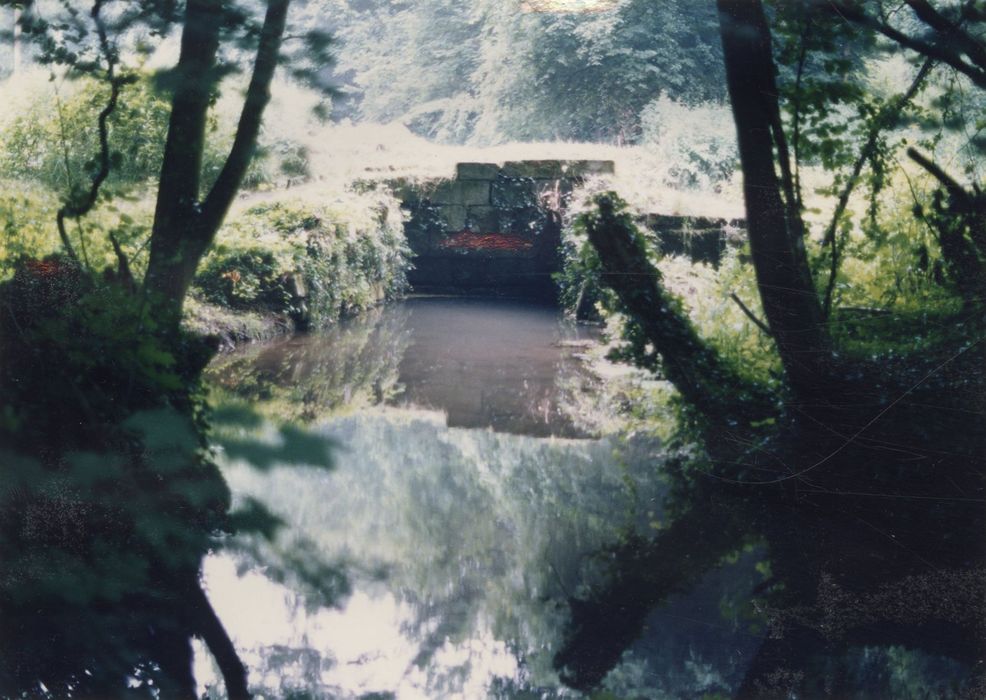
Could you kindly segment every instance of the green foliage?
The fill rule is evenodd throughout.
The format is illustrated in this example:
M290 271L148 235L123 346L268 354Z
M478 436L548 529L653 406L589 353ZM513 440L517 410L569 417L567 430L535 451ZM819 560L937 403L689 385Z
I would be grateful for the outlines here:
M54 222L58 204L50 194L42 189L14 182L2 181L0 185L0 279L5 279L13 274L16 263L23 257L43 257L55 252L60 246Z
M483 14L490 35L474 77L481 87L480 115L476 128L477 138L487 141L508 139L529 140L573 139L629 143L639 141L642 109L659 94L692 101L723 96L722 68L714 9L711 4L678 2L656 4L645 0L631 0L619 3L613 11L596 13L518 13L510 3L497 3Z
M26 111L11 121L0 136L6 145L0 154L0 177L36 182L54 191L67 192L86 186L96 169L99 149L97 116L107 103L110 88L98 79L86 78L68 87L68 95L64 98L46 91L27 106ZM113 165L109 185L131 186L159 175L171 104L165 97L155 92L149 80L145 79L124 87L118 108L110 118L110 144ZM221 155L214 148L205 155L205 168L217 172Z
M196 292L209 301L240 309L264 309L297 317L316 326L331 323L343 315L358 312L387 299L395 298L405 291L409 251L404 240L401 215L397 201L387 194L365 193L349 195L335 205L312 206L300 202L267 204L254 207L233 220L220 232L219 242L207 258L195 284Z
M270 251L257 247L233 251L228 255L210 257L197 277L197 287L204 300L235 309L265 309L279 311L291 311L291 294L275 257Z
M677 256L661 256L655 233L645 232L644 236L647 261L661 272L667 290L673 295L701 338L705 340L732 372L750 382L766 386L777 386L780 369L779 360L772 342L742 311L729 295L735 293L757 313L761 313L754 272L742 250L734 245L728 249L718 268ZM563 233L563 267L557 278L562 306L573 314L615 320L613 332L627 343L618 353L625 359L643 362L646 367L656 367L646 339L633 331L625 316L621 315L615 294L601 282L598 256L587 240L585 215L576 215L568 222Z
M909 314L947 314L955 312L961 304L961 296L950 274L949 267L942 254L940 238L935 228L919 214L933 207L933 190L929 191L927 178L916 177L899 170L885 180L878 195L868 194L853 201L858 206L867 206L868 211L861 213L849 207L843 218L838 233L842 258L834 289L835 306L881 312ZM823 279L828 275L829 251L810 243L809 250L813 255L817 275ZM839 331L837 322L832 330Z
M713 102L694 105L687 105L663 95L645 106L641 115L642 140L647 148L655 152L655 161L664 167L663 180L665 185L679 189L696 189L712 192L720 191L723 183L731 179L739 166L735 132L728 106Z
M0 351L5 359L0 372L0 455L4 469L0 500L0 528L5 566L18 574L0 580L0 611L6 624L0 651L6 663L0 671L0 694L43 683L57 696L72 688L83 694L117 696L127 676L142 668L145 679L161 678L149 662L159 657L155 638L181 619L168 609L176 580L193 577L213 535L222 528L230 497L225 483L210 459L204 437L204 407L196 378L210 351L195 339L163 335L147 304L121 287L94 283L64 257L20 262L12 279L0 286Z
M445 0L416 3L395 3L384 0L324 0L309 4L312 23L319 21L319 12L339 18L340 51L338 75L345 81L348 100L334 106L338 115L378 122L401 120L416 133L444 142L500 142L508 140L589 140L627 143L639 140L641 109L658 94L692 100L722 97L723 92L716 19L712 4L678 1L655 4L646 0L627 0L601 13L523 12L519 2L490 0L467 3Z
M108 101L109 87L103 82L86 76L55 90L33 91L23 111L7 121L0 132L4 148L0 150L0 177L37 184L56 192L68 193L87 186L98 165L99 147L97 117ZM169 95L158 90L152 76L146 75L123 87L118 107L109 118L109 139L112 167L107 183L110 190L125 190L155 180L160 173L171 108ZM267 142L262 138L243 183L246 189L257 189L284 178L305 179L309 175L306 149L290 138L279 136ZM237 114L213 109L210 115L202 163L203 184L207 187L215 180L231 147Z
M773 2L775 14L772 32L776 38L775 59L780 69L779 86L790 133L791 146L802 164L820 163L828 171L834 172L852 162L869 127L869 121L882 105L879 95L867 81L866 64L877 52L873 35L848 22L833 22L824 17L820 9L808 3Z
M735 293L759 318L763 318L754 271L742 246L728 249L718 269L704 263L694 263L683 257L673 256L662 259L656 264L664 276L668 288L679 296L688 315L701 337L707 341L731 371L751 382L779 391L781 367L772 339L755 325L730 296Z
M146 261L145 257L151 217L150 202L146 199L131 195L112 197L106 191L100 204L89 216L77 222L68 222L67 233L88 271L94 275L100 275L108 267L115 270L118 262L107 234L113 234L129 257L134 274L139 275ZM0 181L0 281L11 277L22 260L43 257L61 250L55 221L56 213L61 203L54 193L40 185L14 181Z

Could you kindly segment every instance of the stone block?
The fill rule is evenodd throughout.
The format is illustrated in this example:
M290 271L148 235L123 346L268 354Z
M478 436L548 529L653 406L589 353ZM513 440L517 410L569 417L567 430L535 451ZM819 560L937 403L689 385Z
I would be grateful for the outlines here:
M502 209L526 208L537 205L536 183L530 179L519 177L511 177L501 176L491 184L491 199L493 206Z
M535 207L519 207L501 213L500 222L500 233L507 233L533 239L541 234L545 221L545 215L541 210Z
M498 165L494 163L465 162L456 164L457 180L493 180L497 175L500 169Z
M443 207L427 204L420 203L405 207L408 211L408 216L404 224L404 233L410 247L415 254L421 254L431 249L433 240L436 235L440 235L447 231L446 223L443 219Z
M453 180L444 181L435 186L426 196L429 201L435 204L443 205L450 204L461 204L461 193L458 182Z
M461 203L466 206L481 205L489 205L491 202L491 182L482 180L465 180L457 183L461 193Z
M562 162L562 170L563 176L567 178L578 177L583 177L589 175L615 175L615 162L610 160L576 160Z
M472 206L467 209L467 213L465 219L465 227L473 231L483 233L490 233L499 231L501 216L497 209L491 206Z
M467 217L467 209L465 206L456 204L449 204L441 207L441 218L448 231L461 231L466 227Z
M562 161L554 160L532 160L528 161L513 161L505 163L502 169L502 174L508 177L525 177L537 179L557 179L563 177Z
M645 225L652 230L659 232L663 231L678 230L683 228L683 218L678 216L672 216L656 214L646 214L645 221Z
M433 203L443 205L458 205L462 206L479 205L490 205L490 196L491 182L486 180L466 180L462 181L454 180L443 183L435 189L430 198Z
M701 231L715 229L721 229L727 222L723 219L715 219L704 217L699 217L689 216L687 217L682 217L682 228L686 230L697 231Z

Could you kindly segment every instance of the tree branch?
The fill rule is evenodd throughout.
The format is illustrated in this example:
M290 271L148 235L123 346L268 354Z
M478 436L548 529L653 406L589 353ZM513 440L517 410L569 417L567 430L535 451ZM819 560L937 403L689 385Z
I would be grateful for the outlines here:
M930 159L912 147L907 149L907 155L930 174L937 179L951 196L964 203L968 203L973 198L965 188Z
M807 36L811 26L811 21L807 20L803 26L801 36L801 46L798 59L795 84L794 88L793 109L792 143L794 159L794 187L797 198L797 204L799 211L803 208L800 169L800 157L801 135L800 131L801 121L801 106L803 75L807 62L808 54L807 50L808 46Z
M766 323L761 320L753 313L735 293L730 293L730 297L739 307L746 316L763 332L768 336L773 337L770 330Z
M951 49L946 48L941 45L929 42L909 36L887 24L879 21L858 8L843 2L836 2L832 0L827 0L826 4L835 12L845 19L852 21L879 33L905 47L950 66L969 77L978 87L986 89L986 70L982 70L964 61L959 53Z
M122 86L126 81L116 75L115 70L117 59L109 43L104 22L100 15L104 0L95 0L90 14L96 26L102 53L107 63L106 75L111 89L109 101L98 115L99 155L100 167L91 182L89 189L81 199L76 200L78 192L72 191L69 199L57 212L56 221L60 238L69 256L78 263L78 259L70 242L65 225L66 218L78 218L87 214L95 205L101 188L110 173L111 165L108 137L108 119L115 111Z
M768 404L756 388L750 385L723 363L717 352L700 338L684 313L676 309L674 300L665 289L660 271L649 262L639 233L620 200L611 194L602 194L593 199L595 209L584 217L589 241L599 256L601 281L616 293L622 309L637 324L643 336L660 356L663 373L685 399L707 417L714 418L743 414L745 410L761 410Z
M907 155L938 180L949 194L953 201L965 215L969 228L970 237L980 256L986 258L986 215L982 214L986 208L982 192L977 188L971 193L928 158L912 147L907 150Z
M829 245L831 249L830 269L823 302L823 314L826 319L830 315L838 269L840 256L836 238L836 233L839 222L844 214L853 191L858 182L863 167L874 155L880 134L892 121L893 117L906 107L920 89L935 63L934 59L928 57L919 70L908 89L891 104L885 107L874 119L868 134L867 139L839 196L836 207L825 234L822 245Z
M269 0L257 52L253 74L249 85L232 147L223 168L202 206L203 232L215 233L225 216L239 188L254 153L265 109L270 99L270 87L277 65L290 0Z
M920 20L932 28L950 42L956 42L971 60L981 69L986 70L986 47L981 40L976 39L957 24L943 15L926 0L905 0Z

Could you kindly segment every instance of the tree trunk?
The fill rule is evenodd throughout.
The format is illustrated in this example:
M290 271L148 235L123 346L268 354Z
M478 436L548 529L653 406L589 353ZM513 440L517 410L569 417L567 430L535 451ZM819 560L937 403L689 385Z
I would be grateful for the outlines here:
M11 46L12 51L11 64L11 75L16 75L20 72L22 60L22 48L20 18L21 14L21 10L15 6L12 11L12 21L13 19Z
M790 230L793 225L800 225L800 216L794 216L783 200L774 157L777 99L770 33L760 0L717 0L720 16L720 27L728 86L737 132L752 257L764 310L790 385L797 395L806 396L825 381L824 367L829 356L830 343L817 293L810 277L806 277L807 261L803 247L796 244L800 231Z
M602 282L616 293L622 308L635 322L661 359L662 371L687 402L715 424L758 418L771 407L769 398L742 379L721 361L717 353L701 339L676 301L664 288L660 272L649 263L642 241L628 214L610 197L605 195L595 198L596 212L586 220L587 237L596 250L600 261ZM717 453L718 441L709 438L707 446L711 453Z
M219 0L188 0L180 54L175 73L175 88L154 219L146 285L170 323L177 324L180 319L183 302L200 261L213 241L239 188L255 149L264 111L270 99L270 87L277 65L290 0L269 0L259 42L254 68L230 153L212 189L204 200L200 201L201 167L208 110L217 78L216 62L223 16L223 3Z
M191 261L189 239L200 237L198 217L201 170L208 111L215 85L216 59L219 46L223 9L221 0L188 0L178 63L172 77L174 92L155 210L146 283L149 290L160 295L156 302L169 306L179 316L183 298L198 260Z

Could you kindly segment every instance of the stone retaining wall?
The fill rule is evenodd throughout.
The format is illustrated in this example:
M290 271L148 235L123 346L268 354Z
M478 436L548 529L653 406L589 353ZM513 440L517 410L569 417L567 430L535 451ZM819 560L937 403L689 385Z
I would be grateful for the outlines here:
M665 255L676 255L688 257L694 262L701 262L718 266L728 245L740 245L745 238L746 223L744 219L729 219L648 214L637 223L655 239L658 249Z
M459 163L454 179L397 188L410 217L404 229L414 256L415 269L409 273L409 280L415 292L458 293L550 297L554 295L553 273L559 270L560 216L573 189L588 176L614 174L613 161L542 161L508 162L502 165L491 163ZM458 246L461 241L471 245Z

